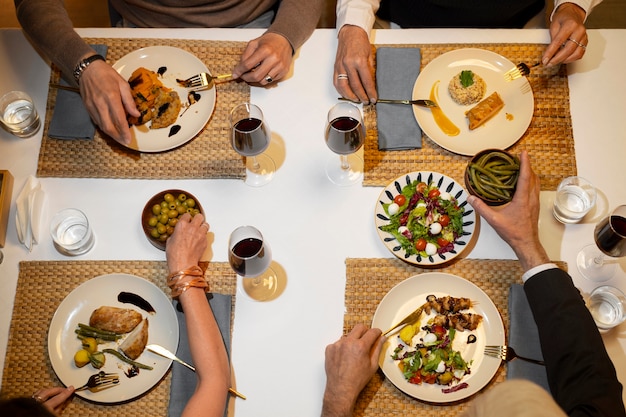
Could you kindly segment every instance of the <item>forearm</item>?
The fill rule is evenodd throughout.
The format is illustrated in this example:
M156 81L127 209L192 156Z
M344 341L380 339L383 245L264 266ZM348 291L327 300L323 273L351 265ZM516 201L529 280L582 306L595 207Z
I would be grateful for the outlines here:
M72 23L61 0L15 0L16 11L19 22L28 36L41 51L55 64L61 69L67 79L72 81L72 72L80 60L96 52L74 31Z
M322 0L308 0L304 1L298 0L282 0L273 23L269 28L268 32L280 34L288 40L295 52L309 37L316 27L320 18L323 4Z
M558 269L553 269L538 274L528 279L524 287L538 329L551 392L557 402L570 416L577 415L583 411L596 410L590 415L607 416L624 416L624 407L622 401L622 388L595 324L583 301L579 292L574 286L568 274Z
M352 417L355 400L348 399L343 395L337 391L326 389L323 401L321 417Z
M375 15L379 8L380 4L380 0L338 0L336 9L337 19L336 26L339 30L345 25L352 25L360 27L369 35L373 27L375 20Z
M220 331L203 289L191 288L180 295L179 300L183 307L189 340L191 355L196 369L198 384L195 392L186 407L183 416L189 416L201 415L206 416L222 416L226 405L230 383L230 367L228 358Z
M549 20L551 20L559 6L566 3L570 3L574 4L580 8L585 14L585 19L591 12L593 8L603 1L601 0L555 0L553 10Z

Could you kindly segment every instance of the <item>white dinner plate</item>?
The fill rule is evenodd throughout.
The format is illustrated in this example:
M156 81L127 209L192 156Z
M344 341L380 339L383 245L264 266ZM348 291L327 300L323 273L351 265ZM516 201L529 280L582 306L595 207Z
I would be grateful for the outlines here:
M467 247L474 233L476 222L476 214L474 210L467 202L468 193L464 188L451 178L439 173L427 171L419 171L405 174L395 179L385 187L379 196L375 209L375 223L378 234L383 243L389 250L393 254L400 259L416 265L429 266L442 264L455 258ZM459 206L464 208L463 234L454 243L454 250L446 253L425 257L417 255L408 255L392 234L381 230L380 227L389 223L389 218L382 205L392 202L396 195L401 194L402 188L415 181L436 185L440 190L450 193L457 201Z
M471 373L463 377L461 381L467 383L468 387L449 393L443 393L441 385L424 383L420 385L411 384L407 381L391 356L399 341L398 332L392 333L383 347L379 361L379 365L386 376L395 386L406 394L420 400L436 403L447 403L464 399L476 393L492 380L501 363L500 359L483 355L485 345L504 345L505 337L503 322L499 313L493 302L479 287L464 279L454 275L436 272L413 276L401 282L390 290L381 301L373 317L372 327L379 328L384 331L397 323L425 302L428 295L462 297L470 298L475 305L468 311L481 315L484 319L477 329L471 332L476 336L476 342L467 346L467 350L462 355L467 362L472 361L470 367ZM456 332L456 338L466 337L469 332Z
M89 364L81 368L75 366L73 358L75 353L81 349L81 342L74 333L78 323L88 324L92 311L101 306L109 306L134 309L148 318L149 328L148 344L160 344L175 353L178 348L179 330L175 312L170 300L158 287L146 280L136 276L124 274L110 274L96 277L82 284L75 289L62 301L51 320L48 336L48 352L52 366L58 377L65 386L72 385L77 388L87 382L89 376L99 371ZM79 391L75 394L88 400L101 403L116 403L130 400L143 394L159 382L171 365L171 361L146 350L135 361L154 367L153 371L141 369L136 376L129 378L124 373L130 366L110 354L105 354L106 362L102 370L119 374L120 385L93 393L88 390ZM118 302L119 292L129 292L141 296L154 308L155 313L149 313L132 304ZM98 351L107 348L116 348L121 341L98 345Z
M198 92L201 98L187 109L183 107L178 120L171 126L158 129L149 129L150 122L140 126L131 126L132 142L128 147L141 152L158 152L170 150L186 143L192 139L202 130L209 120L214 110L216 101L216 95L215 86L209 90ZM203 62L189 52L175 47L165 46L153 46L140 49L132 52L119 59L113 66L124 79L128 80L136 68L143 67L158 73L160 68L165 68L161 80L165 86L177 92L183 104L188 103L188 90L177 83L176 79L185 79L202 72L211 73ZM180 126L180 130L170 136L171 128L175 125Z
M526 131L532 119L534 108L534 97L528 80L524 77L508 82L504 78L504 73L516 66L511 61L493 52L480 49L468 48L447 52L432 60L419 74L413 89L413 98L428 99L434 84L438 81L438 101L443 113L461 130L458 136L449 136L442 131L436 123L429 109L413 105L413 111L417 121L424 133L440 146L452 152L463 155L473 155L484 149L490 148L505 149L516 143ZM451 79L463 70L471 70L482 78L486 84L485 98L497 90L504 103L504 108L490 120L476 129L470 132L465 114L473 105L460 105L453 101L448 91L448 85Z

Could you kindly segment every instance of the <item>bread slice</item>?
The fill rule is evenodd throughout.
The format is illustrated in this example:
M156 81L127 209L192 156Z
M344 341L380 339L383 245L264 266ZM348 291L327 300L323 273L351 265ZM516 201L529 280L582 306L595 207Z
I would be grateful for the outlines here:
M494 116L504 107L504 103L498 93L494 92L475 106L466 112L466 116L469 121L469 129L472 130L476 129Z
M127 333L134 329L142 320L142 315L138 312L134 310L108 306L101 306L92 312L89 322L89 325L96 328L117 333Z
M143 352L148 341L148 330L149 324L147 318L144 318L140 324L136 326L133 330L124 340L119 347L119 350L129 358L133 360L137 359Z

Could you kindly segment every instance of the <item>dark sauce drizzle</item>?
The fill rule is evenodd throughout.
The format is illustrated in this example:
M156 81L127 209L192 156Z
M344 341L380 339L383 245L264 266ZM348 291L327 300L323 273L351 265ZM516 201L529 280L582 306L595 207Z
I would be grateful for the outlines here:
M155 309L151 305L150 303L140 296L136 294L128 292L120 292L118 295L118 301L122 303L129 303L134 305L144 310L149 313L154 313Z
M158 71L157 69L157 74L161 76L167 71L167 67L163 66L161 67L159 67Z
M169 137L170 137L176 134L181 130L181 126L179 125L173 125L170 129L168 136Z

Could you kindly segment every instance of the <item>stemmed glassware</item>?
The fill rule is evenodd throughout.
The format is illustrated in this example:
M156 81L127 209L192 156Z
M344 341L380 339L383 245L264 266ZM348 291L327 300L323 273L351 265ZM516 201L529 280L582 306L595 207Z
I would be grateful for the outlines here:
M246 184L253 186L261 186L267 184L272 178L275 171L275 164L271 157L263 153L269 145L271 137L270 129L264 119L262 111L258 106L248 103L243 103L232 109L230 115L230 121L232 145L233 149L241 155L247 157L246 168Z
M232 269L243 279L242 283L245 291L252 298L259 301L270 299L277 289L277 276L270 266L272 261L272 255L270 247L264 240L263 236L259 230L252 226L240 226L231 233L229 240L229 262Z
M358 107L350 103L338 103L329 110L326 125L325 136L326 144L332 151L340 156L340 163L338 164L335 157L329 160L326 166L326 173L329 179L334 183L341 186L346 186L351 185L359 181L363 174L363 160L356 153L363 145L365 138L365 130L361 113Z
M585 247L578 253L577 260L578 269L585 278L599 282L609 280L614 274L616 269L615 260L610 258L616 258L626 256L626 205L620 205L611 213L597 224L594 231L595 245L589 245Z

